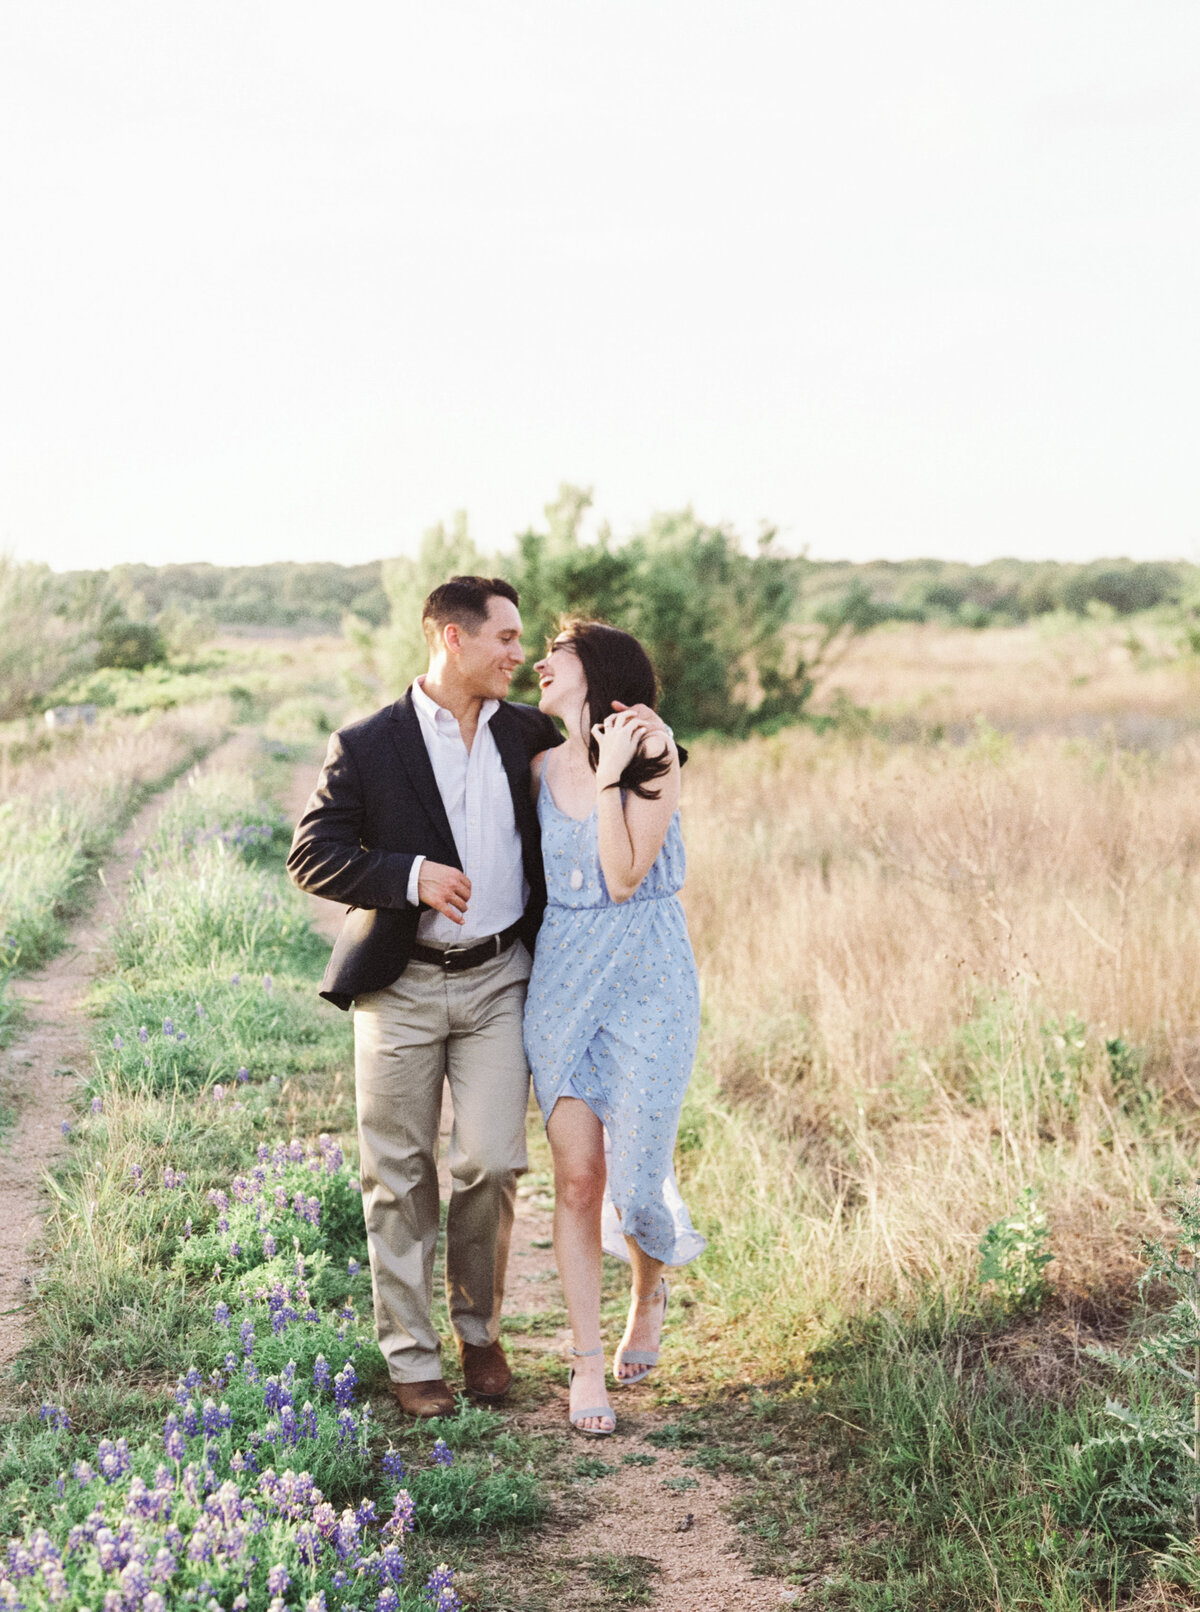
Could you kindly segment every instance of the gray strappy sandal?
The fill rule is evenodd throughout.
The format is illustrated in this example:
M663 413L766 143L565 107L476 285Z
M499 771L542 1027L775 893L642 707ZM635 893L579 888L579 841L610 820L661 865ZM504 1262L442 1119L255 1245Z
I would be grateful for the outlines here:
M594 1437L605 1437L613 1435L616 1428L616 1417L610 1405L587 1408L577 1411L573 1416L569 1411L568 1419L572 1428L583 1436ZM602 1419L611 1419L613 1426L606 1428L587 1428L579 1425L588 1418ZM572 1347L570 1353L576 1358L589 1358L604 1354L602 1345L592 1350L580 1351ZM569 1372L569 1388L575 1374L575 1368L571 1366Z
M660 1350L645 1350L623 1349L619 1347L614 1355L613 1370L614 1382L617 1387L629 1387L643 1381L653 1367L658 1363ZM662 1277L652 1293L641 1299L634 1298L634 1302L639 1305L648 1303L662 1293L663 1297L662 1325L665 1325L670 1290L666 1278ZM619 1371L620 1365L631 1363L643 1368L636 1374L631 1376L620 1376Z

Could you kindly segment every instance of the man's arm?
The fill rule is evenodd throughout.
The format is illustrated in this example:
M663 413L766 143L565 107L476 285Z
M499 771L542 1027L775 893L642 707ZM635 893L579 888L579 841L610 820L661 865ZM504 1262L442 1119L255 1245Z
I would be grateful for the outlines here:
M306 892L352 906L368 908L405 908L408 904L408 881L414 858L413 854L365 848L361 837L365 811L361 778L355 757L339 732L330 738L326 759L316 787L296 828L286 868L294 882Z

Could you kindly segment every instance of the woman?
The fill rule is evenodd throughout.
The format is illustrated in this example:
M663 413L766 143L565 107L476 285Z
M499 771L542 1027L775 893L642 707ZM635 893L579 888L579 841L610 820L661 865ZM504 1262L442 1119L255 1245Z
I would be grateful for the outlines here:
M565 723L567 743L535 757L531 766L549 894L526 1002L525 1044L553 1155L556 1193L554 1242L574 1340L569 1415L571 1426L594 1437L613 1433L616 1420L607 1398L600 1321L602 1220L612 1221L605 1245L632 1264L632 1292L628 1322L613 1362L617 1386L639 1382L656 1362L669 1293L662 1267L686 1263L706 1246L692 1228L675 1183L672 1158L680 1108L694 1059L699 1023L698 980L678 893L685 873L678 815L680 760L672 739L612 707L656 703L656 677L637 639L600 623L570 621L538 665L542 709Z

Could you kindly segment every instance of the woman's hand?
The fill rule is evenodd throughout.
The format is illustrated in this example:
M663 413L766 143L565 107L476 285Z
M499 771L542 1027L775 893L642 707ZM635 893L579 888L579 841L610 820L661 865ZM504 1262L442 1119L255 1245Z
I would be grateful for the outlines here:
M623 711L607 717L604 722L594 724L591 733L597 744L599 753L596 772L597 786L602 790L616 785L625 769L633 759L647 733L647 726L634 712Z

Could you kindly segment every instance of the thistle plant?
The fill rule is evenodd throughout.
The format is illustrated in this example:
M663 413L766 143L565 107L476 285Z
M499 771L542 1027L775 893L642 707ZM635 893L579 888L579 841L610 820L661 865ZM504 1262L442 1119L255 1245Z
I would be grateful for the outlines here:
M1038 1306L1050 1292L1043 1268L1054 1258L1047 1247L1049 1232L1047 1219L1029 1186L1023 1190L1021 1208L989 1226L979 1245L981 1261L978 1277L980 1285L993 1284L1005 1310Z
M1193 1525L1200 1532L1200 1185L1178 1191L1175 1201L1177 1235L1171 1244L1159 1239L1146 1244L1147 1264L1139 1286L1163 1282L1176 1294L1175 1302L1160 1318L1156 1332L1145 1337L1127 1354L1094 1346L1087 1352L1124 1374L1151 1380L1167 1389L1166 1402L1140 1411L1109 1398L1105 1412L1121 1424L1125 1432L1089 1440L1088 1448L1119 1443L1168 1447L1182 1456L1189 1479Z

